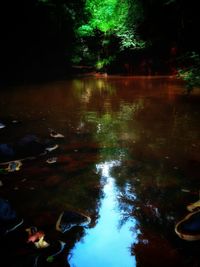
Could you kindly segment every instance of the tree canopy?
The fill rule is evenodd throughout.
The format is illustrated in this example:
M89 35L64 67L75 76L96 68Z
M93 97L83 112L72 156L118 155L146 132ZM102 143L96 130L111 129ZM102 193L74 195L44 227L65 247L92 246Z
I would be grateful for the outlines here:
M84 17L82 21L78 21L76 25L75 31L77 39L77 43L79 43L79 48L75 51L76 55L78 51L86 51L78 58L84 60L84 59L96 61L96 66L100 69L111 62L118 51L122 51L127 48L132 49L136 49L144 47L145 43L139 39L136 33L137 25L142 19L142 7L137 0L132 1L128 0L86 0L84 7ZM99 48L90 46L90 40L91 36Z
M27 0L2 0L1 7L1 47L0 56L1 80L15 80L27 78L44 77L46 72L46 77L53 77L48 73L55 74L60 73L64 75L74 70L73 65L88 66L111 73L144 74L169 74L172 70L177 69L175 65L176 57L193 52L200 55L198 32L199 18L198 1L176 0L101 0ZM176 55L171 53L173 47L176 51ZM196 74L196 68L191 72Z

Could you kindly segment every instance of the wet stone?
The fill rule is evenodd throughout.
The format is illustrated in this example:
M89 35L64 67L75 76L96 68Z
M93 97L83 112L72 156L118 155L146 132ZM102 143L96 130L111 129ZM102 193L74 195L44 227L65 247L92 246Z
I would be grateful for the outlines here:
M59 232L65 233L65 232L70 230L72 227L77 226L86 226L90 223L91 219L87 216L81 213L80 213L73 211L65 211L61 213L57 221L56 226L56 230L61 231Z

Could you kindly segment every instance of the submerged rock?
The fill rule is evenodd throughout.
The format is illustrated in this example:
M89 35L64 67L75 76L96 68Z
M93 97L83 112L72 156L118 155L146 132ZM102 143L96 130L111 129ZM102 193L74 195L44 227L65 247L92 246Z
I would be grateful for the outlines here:
M63 138L66 137L62 134L55 132L57 131L51 130L50 135L51 137L56 138Z
M179 222L176 224L175 229L176 234L181 238L188 241L193 241L200 240L200 210L197 211L189 214Z
M10 204L7 200L0 198L0 234L3 235L13 231L23 224L23 219L17 217L16 211L12 208Z
M45 140L41 141L37 136L33 135L25 135L23 138L19 139L16 143L12 144L0 144L0 164L7 163L11 161L21 160L33 158L37 157L37 156L45 154L57 148L59 146L48 142Z
M57 157L53 157L48 159L45 161L49 164L53 164L57 162Z
M58 144L56 144L50 147L48 147L47 146L46 151L50 152L58 148Z
M6 127L3 123L0 122L0 129L2 129Z
M3 144L5 143L1 144L0 145L0 162L2 161L6 161L11 159L14 158L15 154L14 148L9 144Z
M19 140L15 146L16 154L20 155L20 157L36 156L44 152L46 147L44 143L40 141L38 137L34 135L27 135L25 136Z
M187 206L187 209L192 212L196 209L200 209L200 200L199 200L196 202L192 203Z
M90 223L91 219L88 216L78 212L72 211L65 211L61 213L56 223L56 230L60 231L60 232L64 233L72 228L72 227L77 226L86 226Z
M13 209L8 201L4 199L0 198L0 221L6 221L11 220L16 218L16 213Z

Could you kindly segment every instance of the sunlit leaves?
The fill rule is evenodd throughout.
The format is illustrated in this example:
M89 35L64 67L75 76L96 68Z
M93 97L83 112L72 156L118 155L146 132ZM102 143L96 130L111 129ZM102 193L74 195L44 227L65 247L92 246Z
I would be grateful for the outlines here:
M77 29L77 34L81 37L87 36L91 36L95 34L94 33L93 28L88 24L84 24L86 25L83 25Z
M184 63L185 66L180 68L178 72L178 77L179 77L186 82L186 88L188 93L195 87L199 87L200 89L200 58L199 54L195 53L196 52L191 52L182 57L181 61L182 65Z
M99 71L100 70L104 67L110 64L114 59L114 57L110 56L108 58L100 59L96 62L96 67Z
M85 6L85 10L87 23L81 26L77 31L81 33L83 31L87 32L89 37L92 31L98 30L102 32L102 33L113 34L113 33L118 34L118 31L123 31L123 29L127 29L129 18L130 9L133 8L137 13L139 12L137 3L130 5L128 0L101 0L103 1L95 0L86 0ZM138 18L138 14L135 14L135 17ZM133 28L136 25L132 25ZM138 1L133 1L136 2Z
M89 16L90 16L89 21L89 22L94 29L97 29L105 33L106 32L114 28L116 23L116 17L115 19L117 0L100 0L102 1L96 0L86 0L86 2L85 9Z
M120 49L122 50L129 49L127 48L132 49L140 49L145 47L146 43L143 41L136 38L136 36L134 36L133 32L128 30L126 30L118 33L118 37L120 37Z
M84 12L85 16L82 21L77 22L77 26L75 30L77 38L77 42L79 42L82 46L87 44L92 58L96 57L94 64L97 70L102 70L112 62L114 57L110 55L116 54L115 55L121 51L127 49L134 49L143 48L146 44L140 40L136 34L136 29L138 21L142 18L142 10L141 6L137 0L129 1L131 0L86 0L84 8ZM88 56L86 57L82 54L83 60L92 62ZM92 43L95 39L96 45L95 47ZM90 38L93 37L93 40Z

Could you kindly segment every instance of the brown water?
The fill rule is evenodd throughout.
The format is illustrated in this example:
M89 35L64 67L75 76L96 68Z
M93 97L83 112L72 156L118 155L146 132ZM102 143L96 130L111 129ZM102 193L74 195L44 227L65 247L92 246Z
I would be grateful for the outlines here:
M64 252L57 257L52 264L46 262L39 266L66 266L68 260L71 267L98 267L189 266L200 267L199 252L200 241L187 242L181 239L174 232L174 225L187 214L186 206L190 203L198 200L200 187L199 178L199 123L200 115L199 110L200 94L196 90L188 98L183 91L183 85L178 81L169 77L125 77L87 77L65 81L12 88L0 91L0 119L7 127L0 129L0 143L14 142L27 134L34 134L43 140L50 139L49 128L61 133L66 137L53 140L59 147L47 155L31 160L24 161L20 171L1 175L0 197L9 199L19 214L24 218L25 226L35 225L45 231L47 238L63 240L66 244ZM92 219L88 228L76 227L64 234L55 232L55 223L60 213L67 209L73 209L88 214ZM33 266L24 263L29 254L24 252L16 245L8 255L12 255L12 266ZM57 162L50 165L45 161L51 157L57 157ZM18 242L13 238L13 242Z

